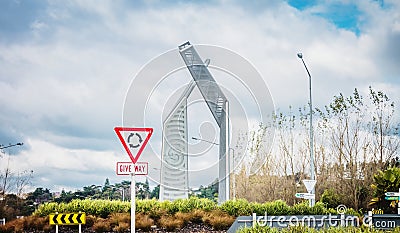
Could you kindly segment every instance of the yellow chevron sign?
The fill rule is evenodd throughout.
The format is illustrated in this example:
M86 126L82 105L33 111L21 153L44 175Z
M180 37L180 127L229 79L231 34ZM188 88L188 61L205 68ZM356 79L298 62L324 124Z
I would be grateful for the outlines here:
M69 213L67 214L51 214L49 215L49 219L50 225L69 225L86 224L86 214L84 213Z

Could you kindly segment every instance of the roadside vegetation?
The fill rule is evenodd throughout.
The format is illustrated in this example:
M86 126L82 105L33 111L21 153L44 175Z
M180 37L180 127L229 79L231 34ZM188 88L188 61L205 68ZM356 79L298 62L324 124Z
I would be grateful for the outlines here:
M184 227L191 224L203 224L208 226L215 230L227 230L232 224L237 216L248 215L255 213L259 215L289 215L312 214L336 214L336 210L331 208L326 208L324 204L319 202L313 207L309 207L308 203L304 202L291 206L280 200L272 202L262 203L249 202L243 199L231 200L226 202L221 205L217 205L214 201L204 198L192 197L188 199L182 199L174 201L165 201L161 202L155 199L139 200L136 201L136 227L144 231L149 231L153 228L158 228L167 231L173 231ZM109 231L120 232L127 232L130 226L130 202L125 202L114 200L73 200L68 203L62 203L52 202L41 204L33 214L34 215L28 217L11 221L4 226L0 226L0 232L19 232L34 229L49 232L51 228L48 218L49 214L60 213L76 213L80 211L86 213L87 217L85 228L89 228L96 232L105 232ZM352 209L347 213L355 213Z
M276 229L277 228L262 227L248 228L242 229L238 232L241 233L386 233L384 232L400 233L400 228L397 228L392 231L387 231L372 229L365 227L351 227L335 228L331 228L315 229L303 226L293 226L288 228L280 230Z

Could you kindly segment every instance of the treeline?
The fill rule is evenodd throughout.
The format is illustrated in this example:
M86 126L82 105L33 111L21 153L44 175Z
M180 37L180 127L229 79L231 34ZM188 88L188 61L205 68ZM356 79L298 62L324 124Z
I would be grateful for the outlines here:
M377 91L370 87L367 97L362 96L356 88L349 97L342 94L333 97L333 101L322 109L313 109L314 160L317 183L316 188L316 200L322 199L331 207L341 204L357 209L366 209L370 200L375 196L371 186L375 174L390 167L398 165L400 144L399 135L399 122L395 114L395 104L383 91ZM235 149L235 164L239 164L239 159L244 155L253 159L249 162L245 158L241 166L241 171L236 173L234 178L235 184L231 186L236 188L235 193L237 198L244 198L250 201L264 202L281 199L291 205L303 200L295 199L295 192L306 192L305 188L301 181L310 178L310 161L309 112L308 107L300 108L297 112L290 107L287 113L278 111L274 113L272 123L268 125L262 123L257 130L241 137Z
M24 196L13 194L4 194L0 200L0 216L9 219L13 219L19 216L29 216L37 209L40 204L51 202L60 203L68 203L74 200L94 199L111 200L130 200L130 181L123 181L120 183L110 184L108 177L103 185L92 185L83 187L81 190L73 191L66 191L64 190L60 193L52 193L49 189L40 187L36 188L33 192L28 193ZM147 199L158 198L159 186L155 186L151 191L147 180L146 182L136 182L136 199Z
M18 216L29 216L42 204L51 202L56 203L69 203L76 200L90 200L131 201L131 195L130 189L131 181L123 181L119 183L110 184L108 177L105 181L104 185L89 185L75 191L67 191L63 190L59 193L51 192L51 189L39 187L32 192L28 193L24 196L19 196L15 194L6 194L0 201L0 216L10 219L14 219ZM159 199L159 185L152 188L149 186L149 182L147 180L144 182L136 182L136 199L140 200L153 199ZM197 189L192 191L190 194L191 197L206 198L216 203L218 190L218 184L216 181L208 186L201 186Z

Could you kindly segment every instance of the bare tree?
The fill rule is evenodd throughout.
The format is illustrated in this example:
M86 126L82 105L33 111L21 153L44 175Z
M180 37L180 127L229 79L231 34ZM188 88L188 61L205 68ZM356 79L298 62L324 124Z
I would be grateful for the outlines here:
M399 125L394 125L393 120L395 107L395 103L389 99L387 95L381 91L374 91L370 85L369 90L369 97L371 101L372 105L370 111L371 120L369 124L372 135L372 142L369 148L374 158L378 163L378 167L382 170L388 166L391 159L395 158L399 149L400 145L400 140L398 136L399 132Z
M316 196L318 200L326 189L333 188L340 198L340 203L356 209L367 207L367 203L371 196L370 186L373 176L378 170L394 164L394 159L398 162L398 152L400 147L399 124L395 122L394 103L382 92L377 92L370 88L369 99L364 100L356 88L351 95L346 97L341 93L333 98L332 102L322 110L314 109L319 113L316 117L317 126L314 131L315 171L317 177ZM250 133L246 154L252 161L251 165L243 168L237 179L238 197L245 198L251 201L269 201L281 199L290 204L294 203L294 193L305 190L300 181L309 174L310 156L309 157L310 141L307 136L309 128L308 119L309 115L304 107L299 109L299 115L293 114L290 107L288 113L279 112L273 115L273 122L271 127L275 129L275 139L271 150L265 146L265 141L269 136L267 126L262 125L256 130ZM248 172L256 167L260 169L255 173Z

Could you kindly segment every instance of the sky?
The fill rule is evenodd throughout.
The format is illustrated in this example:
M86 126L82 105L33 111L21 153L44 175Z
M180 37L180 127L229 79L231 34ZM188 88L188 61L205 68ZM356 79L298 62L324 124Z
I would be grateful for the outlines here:
M258 71L268 89L274 109L287 110L289 106L300 107L308 103L308 77L303 65L296 55L300 51L312 77L313 106L320 107L329 104L335 94L350 95L355 88L366 94L369 86L385 92L396 103L400 102L400 4L397 0L379 1L372 0L358 1L347 0L279 1L211 1L94 1L33 1L5 0L0 3L0 145L7 145L20 142L25 144L1 151L0 170L8 165L15 174L28 170L33 170L32 187L45 187L52 191L75 190L93 184L103 184L107 177L113 183L129 178L116 175L115 166L117 161L130 161L113 129L123 124L124 108L130 108L143 114L139 96L133 104L126 106L130 88L138 88L135 78L158 58L177 52L177 47L188 40L195 45L217 46L238 54ZM164 108L166 89L160 86L155 92L149 106L149 120L154 128L154 136L151 140L152 150L145 150L139 161L149 161L149 175L154 185L157 179L160 165L152 157L158 157L161 150L161 116L152 113L152 109ZM207 119L212 115L203 115L205 124L195 125L190 133L208 139L215 139L215 123ZM217 149L209 145L191 141L192 145L207 147L208 155L197 159L192 166L200 171L202 166L211 167L216 160L210 154L215 154ZM190 176L190 186L207 185L217 178L217 171L213 168L209 171ZM191 78L183 73L176 75L183 80L179 85L180 89ZM206 107L200 103L189 116L195 117L196 110L202 112ZM233 93L234 86L227 81L223 87ZM218 76L225 76L214 69L215 78L219 83ZM242 82L252 85L251 79L242 78ZM210 67L217 62L218 57L211 59ZM205 59L209 55L204 49ZM151 85L145 82L139 85Z

